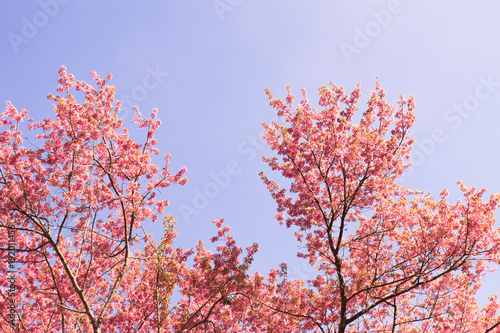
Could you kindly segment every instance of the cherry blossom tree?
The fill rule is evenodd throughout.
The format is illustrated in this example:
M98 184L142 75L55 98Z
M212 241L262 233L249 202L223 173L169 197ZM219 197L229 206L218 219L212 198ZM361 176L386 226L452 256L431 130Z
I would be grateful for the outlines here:
M79 332L119 332L124 324L129 324L127 331L151 326L148 320L156 316L168 300L172 286L162 288L163 295L157 293L158 258L149 236L140 231L145 220L157 220L157 213L163 213L169 201L155 197L158 191L173 184L184 184L187 179L183 177L185 168L172 175L169 169L170 154L165 156L165 165L160 171L150 158L158 153L154 134L160 125L155 109L148 120L137 111L134 121L145 133L144 143L133 141L118 115L121 103L114 104L114 87L106 85L106 81L92 72L97 88L68 75L63 67L60 71L58 95L48 95L48 99L54 102L55 120L46 119L40 122L30 120L29 131L40 131L34 143L24 144L20 125L29 112L23 109L20 113L9 101L1 117L2 125L8 127L0 135L0 227L2 248L14 247L18 270L13 278L15 289L12 294L2 289L0 308L2 315L2 331L9 332L7 323L15 325L22 332ZM8 285L6 267L2 264L0 280L3 286ZM84 94L84 103L78 103L71 90ZM9 302L15 304L14 316L7 317ZM1 251L2 259L7 263L7 251ZM11 236L12 244L8 243L7 235Z
M303 89L300 104L293 106L294 99L289 86L286 102L276 98L267 90L272 106L284 121L284 125L274 122L265 125L265 139L279 157L263 158L272 168L291 181L289 189L284 188L261 173L261 177L278 205L277 221L295 230L295 237L306 249L298 254L316 268L317 276L305 283L299 280L289 281L284 270L272 296L261 297L273 311L270 317L297 323L296 328L288 331L347 332L500 332L497 296L491 296L486 307L479 308L475 295L481 284L481 277L500 262L500 237L494 213L500 203L500 195L496 194L484 201L485 188L480 190L457 182L464 199L453 203L447 203L448 191L443 189L437 200L425 193L409 189L396 182L408 166L413 139L408 136L414 121L414 98L405 99L401 97L396 108L386 101L384 92L377 80L376 91L372 92L365 112L361 115L356 113L360 92L359 84L350 96L332 82L330 88L324 86L319 89L319 110L311 106Z

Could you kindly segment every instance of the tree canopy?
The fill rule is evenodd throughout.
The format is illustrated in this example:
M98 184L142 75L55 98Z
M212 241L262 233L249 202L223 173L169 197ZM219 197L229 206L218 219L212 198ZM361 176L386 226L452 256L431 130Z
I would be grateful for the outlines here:
M457 182L464 199L449 204L447 189L443 189L437 199L424 192L409 189L396 181L409 166L413 139L408 135L414 123L414 98L401 97L396 106L389 104L378 80L360 120L355 122L361 90L359 84L350 95L333 83L319 88L319 108L312 107L304 90L297 106L290 88L284 101L267 92L271 105L284 122L265 124L265 139L276 155L263 160L292 184L287 189L261 172L260 176L278 206L276 220L292 229L305 250L297 254L316 269L312 280L288 279L286 263L264 275L249 270L258 247L256 243L244 250L238 247L223 219L213 221L218 233L209 240L217 245L216 251L208 251L201 239L192 250L173 247L176 235L174 217L164 216L164 235L158 244L142 227L164 214L168 201L157 197L161 190L173 184L185 184L186 167L172 174L168 152L161 167L153 163L151 157L159 154L155 134L161 124L155 108L148 119L136 109L135 125L145 134L142 142L134 139L119 117L121 102L114 99L115 87L108 85L111 74L104 79L93 72L94 86L78 80L62 66L56 95L46 97L54 103L55 118L36 122L29 119L28 131L38 132L35 143L22 136L22 127L29 111L18 111L9 101L1 116L0 185L0 327L3 332L400 332L500 332L497 296L493 295L484 307L479 306L475 296L481 285L481 278L500 262L500 236L494 215L500 201L498 193L484 199L486 191ZM172 304L173 292L179 292L179 300ZM81 104L73 94L84 94Z

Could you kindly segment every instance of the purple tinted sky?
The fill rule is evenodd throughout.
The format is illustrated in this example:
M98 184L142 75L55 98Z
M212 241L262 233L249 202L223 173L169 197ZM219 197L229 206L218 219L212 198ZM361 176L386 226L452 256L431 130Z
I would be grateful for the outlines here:
M487 187L490 193L500 192L498 147L500 111L500 3L495 1L455 1L451 3L407 0L362 2L277 0L133 1L72 1L64 0L14 1L3 0L0 4L0 101L11 100L18 109L27 108L34 119L52 117L51 103L44 98L57 87L58 70L62 64L80 80L91 81L90 71L113 74L118 97L138 106L145 115L156 106L164 123L158 134L161 152L170 152L173 157L173 171L188 165L188 184L164 192L171 203L169 211L178 221L178 246L190 247L201 238L208 240L215 230L210 221L224 216L240 246L257 242L261 245L254 268L266 272L283 261L289 261L289 275L305 279L314 277L311 270L294 256L298 249L291 232L274 221L275 204L258 176L259 170L269 171L259 156L270 153L259 140L263 123L275 118L263 89L270 88L277 98L286 96L285 84L289 83L298 97L302 86L309 90L310 101L317 101L317 88L333 81L350 92L360 80L366 102L367 90L373 90L376 75L385 89L390 102L396 103L398 94L416 95L415 165L402 182L410 187L428 191L437 196L443 187L449 187L452 200L458 198L456 182L461 179L469 186ZM498 291L494 285L496 273L487 279L482 297ZM132 119L130 109L125 106L123 116L128 122ZM150 228L160 237L162 228L159 223ZM221 173L232 171L226 179Z

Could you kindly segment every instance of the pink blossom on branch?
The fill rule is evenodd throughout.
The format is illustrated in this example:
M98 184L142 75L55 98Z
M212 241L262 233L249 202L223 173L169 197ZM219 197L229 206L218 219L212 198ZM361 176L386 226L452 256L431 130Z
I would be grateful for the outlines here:
M474 296L481 284L481 278L492 265L498 265L500 237L493 214L498 207L500 199L498 193L483 201L484 189L468 188L458 182L465 201L451 204L446 201L448 192L443 190L438 200L400 185L395 182L407 167L413 139L409 137L409 131L415 121L413 97L400 99L396 108L385 100L385 94L378 81L359 123L353 121L360 95L360 85L349 95L333 83L330 88L324 86L319 89L319 110L311 106L303 89L301 102L294 108L290 87L285 103L267 91L271 104L287 124L264 124L266 131L264 137L279 157L263 157L270 167L292 181L289 189L283 188L262 173L261 177L278 205L277 221L300 230L295 233L299 242L305 242L305 251L297 254L316 267L318 277L308 282L308 288L284 279L277 286L278 298L272 298L274 313L301 322L309 322L314 330L324 332L487 332L500 331L497 297L492 297L486 308L480 309Z
M0 205L1 257L3 263L7 255L7 230L14 230L18 268L14 301L16 313L15 322L19 330L24 332L73 331L114 332L123 331L124 324L130 324L127 330L141 327L145 331L153 329L158 311L166 299L150 302L159 287L150 271L155 270L157 258L152 257L154 248L150 242L139 243L142 223L148 220L157 220L157 213L163 213L168 201L155 199L157 191L174 183L182 184L186 183L185 168L172 175L169 169L170 155L165 156L165 165L159 174L157 165L151 164L151 155L159 154L153 138L160 123L154 109L151 120L137 116L135 120L146 132L145 143L140 143L131 138L127 129L123 127L123 120L118 118L120 103L114 100L115 88L106 84L96 73L91 73L97 87L77 80L62 67L60 71L58 95L49 95L48 99L54 102L55 120L47 119L29 124L29 130L41 131L33 145L23 147L20 124L29 112L18 112L8 101L5 111L0 116L7 129L0 133ZM3 315L7 313L8 296L3 288L0 297L0 310ZM2 263L0 282L2 286L8 286L6 268ZM4 332L11 331L4 315L0 324ZM84 104L78 103L72 94L84 94Z
M413 140L407 135L415 120L413 98L400 98L396 108L389 104L378 81L359 123L353 121L360 95L360 85L349 95L335 85L320 88L319 111L310 105L305 90L297 107L289 85L286 102L275 98L267 91L272 105L287 124L266 124L265 138L278 157L263 159L292 183L288 190L260 174L278 205L277 220L296 229L297 240L305 244L305 251L298 254L316 268L318 276L308 281L288 280L286 263L270 271L267 277L248 271L258 247L255 243L244 251L237 246L222 218L213 222L218 232L209 240L217 246L213 253L200 240L193 251L173 247L175 220L170 215L163 220L164 234L159 244L141 230L146 221L155 221L169 203L156 197L159 190L173 184L184 184L186 168L170 173L170 154L165 154L164 168L151 163L151 155L159 154L154 136L160 125L155 108L148 120L136 109L135 123L146 132L142 143L135 141L118 117L121 103L114 100L114 87L106 86L107 81L92 73L97 89L69 74L62 67L57 96L47 96L54 102L55 120L30 121L28 129L41 131L35 146L24 146L20 125L29 112L19 112L9 103L0 117L5 130L1 132L0 169L0 258L7 263L10 231L15 230L17 270L15 295L9 295L8 265L0 266L0 327L7 332L14 332L7 315L9 301L14 300L15 322L19 331L30 332L416 332L500 332L497 296L491 296L487 305L480 310L475 297L483 276L500 261L500 239L493 214L500 202L499 194L484 200L485 191L457 183L465 198L453 204L447 202L448 192L445 188L438 199L395 183L407 166ZM70 90L85 95L85 103L77 103ZM177 290L180 301L171 305L171 297Z

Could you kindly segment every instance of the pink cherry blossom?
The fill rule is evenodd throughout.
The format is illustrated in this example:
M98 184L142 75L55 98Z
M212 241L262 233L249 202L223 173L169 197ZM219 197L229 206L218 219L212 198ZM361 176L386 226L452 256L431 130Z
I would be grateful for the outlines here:
M388 103L378 80L362 116L357 114L361 89L359 84L349 96L336 84L319 88L319 109L311 106L304 88L301 100L295 107L290 85L284 102L265 90L283 123L264 124L266 141L278 156L263 158L273 170L278 171L292 184L286 189L261 172L260 176L277 204L277 222L293 229L302 249L297 255L316 269L308 281L289 279L286 263L264 275L250 270L259 245L239 248L223 218L213 221L216 231L208 250L202 239L191 249L174 248L175 220L171 215L163 218L164 234L158 244L142 227L158 219L170 203L159 192L172 184L186 184L185 167L174 173L170 171L171 156L166 152L162 168L150 162L159 153L154 136L161 123L154 108L150 118L143 118L137 107L133 122L144 131L143 141L135 141L119 116L121 102L114 99L115 88L106 84L113 78L109 73L104 80L92 71L96 87L77 79L61 67L57 94L46 97L54 103L55 118L29 122L27 129L38 133L33 143L23 141L22 124L29 111L18 111L9 101L0 117L0 200L0 326L3 332L352 332L500 332L498 295L492 295L484 308L479 306L475 296L481 285L481 278L500 263L500 237L494 214L500 203L498 193L484 199L486 191L457 182L464 199L449 204L447 188L436 197L398 185L397 180L408 166L413 140L408 134L414 122L414 98L400 98L396 107Z

